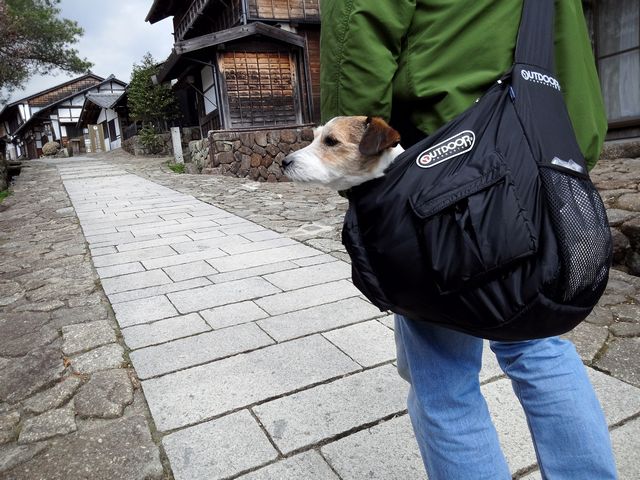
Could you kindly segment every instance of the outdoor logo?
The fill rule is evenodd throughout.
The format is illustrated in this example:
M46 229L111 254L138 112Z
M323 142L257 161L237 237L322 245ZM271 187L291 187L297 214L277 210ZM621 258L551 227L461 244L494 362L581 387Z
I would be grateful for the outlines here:
M522 69L521 74L522 78L527 81L531 81L537 83L553 88L559 91L561 90L559 82L554 78L550 76L534 71Z
M416 162L419 167L424 168L430 168L445 161L470 151L473 147L475 142L475 135L473 131L465 130L424 151L417 157Z

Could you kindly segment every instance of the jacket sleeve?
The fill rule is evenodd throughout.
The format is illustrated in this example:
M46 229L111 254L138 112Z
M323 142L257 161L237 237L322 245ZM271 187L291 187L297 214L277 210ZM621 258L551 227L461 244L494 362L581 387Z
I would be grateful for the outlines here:
M397 69L397 60L401 50L402 41L412 21L416 0L321 0L321 46L320 50L321 68L321 115L323 123L337 115L377 115L389 120L391 112L392 92L392 81Z
M580 0L556 0L555 43L556 71L564 92L564 97L579 145L590 169L594 167L599 157L607 129L607 122L601 90L589 37Z

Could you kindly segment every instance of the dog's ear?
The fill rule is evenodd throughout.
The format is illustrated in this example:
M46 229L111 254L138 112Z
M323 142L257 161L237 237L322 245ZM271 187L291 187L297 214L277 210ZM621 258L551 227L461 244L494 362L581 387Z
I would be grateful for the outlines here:
M400 134L386 123L381 117L367 117L366 122L366 129L360 142L359 147L360 154L367 156L376 155L389 148L397 146L400 141Z

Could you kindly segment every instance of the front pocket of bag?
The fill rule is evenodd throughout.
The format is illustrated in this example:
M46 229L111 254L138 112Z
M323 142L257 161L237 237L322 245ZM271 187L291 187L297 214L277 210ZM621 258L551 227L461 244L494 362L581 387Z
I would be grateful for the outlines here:
M416 226L420 240L421 256L442 294L452 293L474 285L494 274L499 274L517 261L536 252L537 240L529 217L522 207L504 164L495 152L486 159L486 165L493 166L470 181L434 198L429 198L428 191L410 200L411 206L416 216Z

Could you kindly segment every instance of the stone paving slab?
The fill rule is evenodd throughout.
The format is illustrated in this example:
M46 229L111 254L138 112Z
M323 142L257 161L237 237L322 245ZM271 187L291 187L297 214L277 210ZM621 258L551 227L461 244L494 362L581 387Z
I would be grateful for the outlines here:
M97 267L103 267L151 259L176 255L176 252L168 246L158 246L160 247L148 248L124 252L110 254L94 258L94 265Z
M153 270L138 273L134 273L122 275L116 277L108 278L102 280L103 289L107 295L133 290L172 283L172 279L164 272L160 270Z
M279 315L271 316L256 323L277 341L283 341L310 334L324 331L374 318L380 315L380 311L374 306L358 297L354 297L346 299Z
M130 263L116 265L109 267L96 268L99 278L106 278L129 274L134 273L144 272L145 270L140 262L132 262Z
M351 297L359 296L360 292L349 281L343 280L327 283L278 294L255 301L260 307L272 315L276 315L301 309L302 308L311 307Z
M249 480L302 479L325 480L339 480L339 478L318 452L314 451L309 451L278 462L258 470L239 477L238 480Z
M158 428L163 432L212 417L349 373L359 370L359 366L321 336L312 336L239 355L208 364L173 373L154 379L143 381L142 385Z
M408 415L401 415L399 417L333 442L321 448L321 452L342 480L360 480L364 479L383 480L424 480L426 476Z
M254 302L246 301L218 307L201 311L200 314L211 327L215 329L219 329L228 327L264 318L268 316L266 312L258 307ZM273 334L267 331L261 324L260 326L273 338Z
M178 312L168 299L164 296L153 296L151 297L119 303L113 304L114 312L119 323L122 328L165 318L178 316Z
M141 300L150 297L154 297L168 293L186 290L212 284L212 282L205 278L195 278L182 281L169 283L163 285L145 288L118 293L109 295L109 299L115 308L115 304L132 301L133 300Z
M363 425L372 424L383 418L406 411L406 401L408 390L408 384L398 376L395 367L387 365L350 376L254 407L253 410L281 452L287 454L304 447L316 444Z
M325 283L338 280L351 278L351 266L345 262L336 261L334 262L299 268L291 272L282 272L266 275L264 278L268 281L284 291L293 290L301 288Z
M267 264L260 266L238 270L207 276L208 279L215 283L223 283L229 281L234 280L267 274L275 272L294 270L297 267L296 260L285 261Z
M325 333L322 335L326 338L357 362L364 367L371 367L386 362L395 360L396 355L395 342L393 333L389 328L374 320L362 323L360 323Z
M207 263L201 260L194 262L188 263L171 267L166 267L164 270L174 282L186 280L193 278L203 277L217 273L217 271Z
M213 259L208 262L220 272L231 272L231 271L263 266L273 263L297 259L318 254L318 252L306 246L299 244L290 246L275 248L263 251L234 255L226 257Z
M249 300L273 294L280 291L278 288L261 278L257 277L228 282L224 284L219 284L173 293L167 295L170 301L180 313L188 313L228 304Z
M163 444L171 461L175 480L183 480L225 478L267 463L276 458L278 454L256 421L246 409L225 417L197 425L166 436L163 440Z
M193 313L187 315L161 320L151 323L134 326L122 329L122 333L128 346L132 350L173 340L201 333L210 330L210 326L206 323L200 315Z
M130 353L130 357L140 379L145 379L213 361L225 357L255 349L274 343L272 339L253 323L244 324L216 331L203 333L172 341L160 345L147 347Z
M611 433L611 437L613 449L616 456L616 463L620 479L636 479L640 478L640 466L638 463L638 452L640 433L640 419L635 419L617 428Z
M209 260L227 255L223 251L217 248L209 248L205 250L198 250L191 252L182 254L178 253L171 255L150 260L143 260L142 263L146 269L166 268L167 267L179 265L201 260Z

